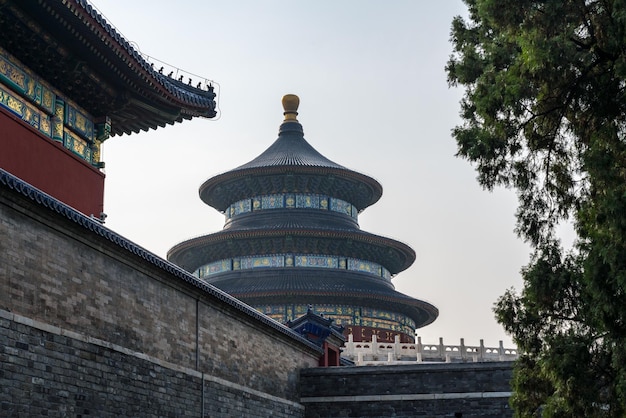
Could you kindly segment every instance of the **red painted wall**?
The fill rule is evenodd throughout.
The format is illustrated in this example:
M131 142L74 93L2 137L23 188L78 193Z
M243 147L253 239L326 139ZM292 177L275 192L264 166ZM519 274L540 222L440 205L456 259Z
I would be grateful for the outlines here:
M85 161L74 155L59 143L52 140L31 127L4 109L0 109L0 167L57 199L74 208L88 216L92 215L99 216L103 211L104 181L105 175Z
M326 341L324 341L323 346L324 354L320 358L318 366L322 367L329 367L340 366L340 348L330 344Z

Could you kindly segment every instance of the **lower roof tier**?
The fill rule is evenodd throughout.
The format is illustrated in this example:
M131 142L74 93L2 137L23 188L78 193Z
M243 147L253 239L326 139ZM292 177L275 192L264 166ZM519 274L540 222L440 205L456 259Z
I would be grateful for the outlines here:
M371 341L372 335L376 335L378 342L394 342L396 336L400 336L400 342L407 343L413 343L415 339L415 323L405 315L394 312L393 308L383 309L374 309L353 305L330 303L304 304L282 303L272 303L274 304L256 305L252 307L278 322L285 324L297 320L307 313L309 309L316 314L323 316L323 318L332 320L332 324L343 328L343 335L347 340L351 333L354 342Z
M373 262L381 265L394 275L408 268L415 261L415 252L407 245L398 241L357 230L338 230L302 229L297 225L283 225L268 229L262 228L250 230L226 230L185 241L168 250L167 259L188 271L192 272L203 266L215 261L237 257L292 253L333 255L356 258Z
M380 280L372 279L370 275L358 272L320 269L282 268L268 268L256 270L226 272L206 281L233 296L252 306L293 303L294 304L335 304L359 306L364 308L390 310L407 315L415 324L415 328L420 328L433 322L438 317L438 309L429 303L397 292L390 283Z

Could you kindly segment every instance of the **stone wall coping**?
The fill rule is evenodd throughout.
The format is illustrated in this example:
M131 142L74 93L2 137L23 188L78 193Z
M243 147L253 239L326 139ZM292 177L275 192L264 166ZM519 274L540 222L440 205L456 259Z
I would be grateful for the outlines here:
M41 207L58 214L83 228L85 233L97 235L111 242L125 251L141 258L179 280L183 281L235 309L244 315L252 318L265 326L309 349L323 355L323 349L305 339L291 330L217 288L196 278L181 268L141 247L102 225L101 221L94 217L88 217L67 205L0 168L0 186L10 190L30 200Z
M387 395L373 395L333 396L303 397L299 400L304 404L311 403L349 402L382 402L405 401L442 400L466 399L508 398L513 394L510 392L449 392L445 393L421 393L409 394Z
M347 366L327 368L309 368L301 370L301 375L311 376L318 375L340 375L344 376L362 374L366 375L389 374L396 373L401 370L403 373L412 372L418 373L431 372L440 372L463 371L470 372L488 370L507 370L512 368L514 361L509 361L495 362L462 363L416 363L408 365L387 365L365 366Z

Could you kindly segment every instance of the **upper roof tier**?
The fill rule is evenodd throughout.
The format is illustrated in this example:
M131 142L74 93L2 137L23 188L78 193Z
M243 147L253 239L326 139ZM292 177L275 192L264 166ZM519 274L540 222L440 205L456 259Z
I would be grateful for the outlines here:
M108 116L111 120L111 133L115 135L151 129L199 116L211 118L216 116L215 94L211 85L196 79L192 85L163 74L143 57L140 53L85 0L0 0L0 46L96 118Z
M211 178L200 187L200 197L207 204L221 211L225 211L234 202L255 196L279 193L318 193L338 198L351 203L360 211L378 201L382 194L382 186L375 179L346 168L326 158L316 150L305 140L302 127L296 118L299 101L296 95L286 95L283 99L283 103L285 119L280 127L278 139L265 151L253 160L232 170Z

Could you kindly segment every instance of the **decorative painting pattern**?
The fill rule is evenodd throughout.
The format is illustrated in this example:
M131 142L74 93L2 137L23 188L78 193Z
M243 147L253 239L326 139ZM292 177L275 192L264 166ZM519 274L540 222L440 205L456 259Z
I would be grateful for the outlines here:
M272 194L274 195L261 196L261 209L271 209L282 208L284 205L283 199L283 195L279 194Z
M322 195L312 194L290 194L277 194L258 196L233 203L225 212L226 218L229 219L237 215L253 211L276 209L308 208L322 210L329 210L345 214L352 217L356 220L358 216L358 210L351 204L342 200Z
M27 86L28 80L26 73L19 69L16 65L11 62L4 56L0 55L0 78L10 86L19 92L25 95L28 90Z
M1 55L2 51L0 49L0 80L19 94L27 99L31 102L43 108L46 113L51 114L53 113L55 95L51 90L40 83L33 77L23 70L16 64L12 62L5 56Z
M285 207L288 208L295 208L296 202L296 198L294 194L289 194L285 195Z
M41 88L41 98L39 103L49 114L53 113L55 102L56 97L54 93L49 89L44 86L37 85Z
M332 200L331 198L331 210L334 211L344 213L350 216L352 216L353 212L352 209L352 205L342 200L333 198Z
M237 215L242 213L246 213L251 211L251 201L250 199L246 199L238 202L234 205L233 204L234 211L234 215Z
M285 311L285 306L283 305L276 306L274 305L266 305L258 309L262 312L266 314L283 314Z
M81 112L73 106L66 102L65 115L65 119L64 121L67 126L81 136L89 140L89 141L93 141L94 137L94 125L92 121L86 116Z
M201 271L203 275L198 277L205 277L231 270L247 269L269 267L286 267L315 268L348 269L354 271L365 272L387 281L391 281L391 276L388 270L376 263L363 260L329 255L293 254L280 254L278 255L245 257L220 260L198 268L194 274L199 275ZM221 269L212 267L219 265L228 266L228 268Z
M55 141L62 142L66 148L93 164L95 150L97 159L99 144L94 144L94 124L90 118L76 106L57 96L54 91L35 75L10 56L6 51L0 48L0 105L18 116L24 121ZM66 128L72 129L71 134Z
M64 146L71 151L86 160L91 162L92 156L92 151L89 143L76 135L68 131L64 131Z
M284 256L256 256L254 257L241 257L240 263L241 269L246 269L264 267L284 267Z
M381 266L379 264L363 260L349 258L348 261L348 268L349 270L365 272L382 276Z
M311 208L318 209L320 208L319 201L319 196L311 194L297 194L296 197L296 208Z
M219 273L232 270L231 260L221 260L201 267L194 273L200 278L208 277L213 274Z
M327 304L312 305L313 311L318 314L323 314L324 317L333 319L337 325L343 325L344 327L355 326L360 326L386 329L411 335L414 334L415 326L415 322L404 314L389 311L377 310L371 310L355 306ZM276 320L283 323L297 318L305 314L309 308L309 305L297 304L289 304L287 305L267 305L257 306L256 309Z
M295 265L298 267L307 267L330 268L338 268L338 258L330 256L306 255L299 255L295 257Z
M51 122L49 116L39 110L30 104L26 103L24 99L14 94L0 86L0 105L19 117L25 122L42 132L47 136L51 137Z
M342 269L346 269L347 267L347 258L340 257L338 261L338 268Z
M61 99L57 98L55 102L54 116L52 123L53 124L52 137L55 141L63 142L63 124L65 109L65 102Z

